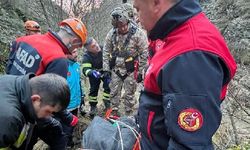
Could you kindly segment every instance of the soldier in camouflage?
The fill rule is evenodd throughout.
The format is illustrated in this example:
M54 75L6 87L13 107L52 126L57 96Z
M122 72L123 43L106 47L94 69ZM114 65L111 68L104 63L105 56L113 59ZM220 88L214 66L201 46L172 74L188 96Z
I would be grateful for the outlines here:
M120 114L118 112L121 96L122 89L123 87L125 92L121 98L124 100L125 110L126 115L132 114L132 109L135 103L134 96L136 90L137 82L142 82L142 77L143 71L146 65L148 43L146 34L139 28L132 24L129 20L128 14L122 7L118 7L113 10L111 14L112 18L112 23L113 27L106 36L106 40L104 45L103 54L103 70L112 74L110 86L111 91L110 95L110 99L112 107L114 114Z

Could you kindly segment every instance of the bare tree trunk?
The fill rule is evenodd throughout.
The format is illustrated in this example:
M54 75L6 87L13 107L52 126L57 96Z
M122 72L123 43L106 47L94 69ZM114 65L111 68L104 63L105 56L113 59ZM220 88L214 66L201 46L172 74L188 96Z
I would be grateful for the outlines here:
M232 98L233 101L236 102L236 105L237 103L241 110L243 110L249 117L250 115L250 114L247 109L243 108L242 104L238 101L241 101L240 97L242 96L240 94L239 96L240 90L240 89L234 93L236 93L235 95L232 90L233 88L232 86L232 88L228 90L228 92Z
M54 7L53 9L53 5L55 7L52 2L52 0L49 0L50 4L48 5L52 7L50 7L51 9L49 10L52 10L53 16L52 14L53 18L57 13L56 14ZM59 15L57 15L57 22L61 20L59 17ZM56 17L55 16L55 18L56 18Z
M60 15L60 20L64 19L63 18L63 0L61 0L60 5L61 5L60 8L61 6Z
M68 14L71 14L72 9L73 5L73 0L71 0L70 4L70 8Z
M43 3L42 0L39 0L43 10L43 13L46 19L46 22L49 27L50 29L51 27L51 26L49 22L49 19L47 14Z
M233 135L234 133L233 137L234 135L235 144L238 145L240 144L237 130L234 119L233 114L229 109L227 109L228 115L229 113L229 117L233 130Z

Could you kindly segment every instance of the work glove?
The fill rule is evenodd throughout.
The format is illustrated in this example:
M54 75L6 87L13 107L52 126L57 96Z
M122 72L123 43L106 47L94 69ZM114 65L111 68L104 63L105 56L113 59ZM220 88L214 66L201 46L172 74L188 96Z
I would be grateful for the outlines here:
M98 79L101 77L101 73L95 70L92 70L90 73L91 76Z
M141 73L138 73L137 80L136 78L137 83L139 83L143 81L143 78Z
M73 127L77 125L76 124L78 123L78 117L74 115L73 114L71 124L69 124Z

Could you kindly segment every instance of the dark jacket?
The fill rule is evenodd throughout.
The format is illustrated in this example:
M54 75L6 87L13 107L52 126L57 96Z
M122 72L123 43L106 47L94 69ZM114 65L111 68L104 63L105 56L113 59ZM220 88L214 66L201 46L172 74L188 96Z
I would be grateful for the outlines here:
M207 18L204 13L201 13L201 9L197 1L181 0L161 17L149 35L151 55L149 62L149 66L144 81L144 86L145 90L140 94L139 115L139 123L142 135L141 144L142 149L151 150L160 150L164 149L173 150L183 150L187 149L206 150L213 149L212 140L212 136L219 127L221 119L221 114L220 105L225 96L227 85L234 75L236 70L236 64L226 45L224 39L216 28Z
M28 123L34 124L35 122L36 117L34 109L31 100L31 90L28 81L33 75L30 74L25 76L21 76L5 75L0 77L0 90L1 99L0 102L0 149L13 146L21 145L23 141L16 142L19 136L25 125L28 125Z
M103 58L102 51L101 51L96 54L90 53L92 52L87 51L83 56L82 63L83 70L82 71L85 76L88 76L88 74L91 70L95 70L100 71L102 70L103 60Z

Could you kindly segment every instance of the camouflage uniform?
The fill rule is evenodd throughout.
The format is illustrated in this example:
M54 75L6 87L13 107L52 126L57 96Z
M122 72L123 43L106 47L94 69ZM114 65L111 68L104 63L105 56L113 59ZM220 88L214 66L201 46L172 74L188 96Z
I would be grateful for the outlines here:
M137 87L136 81L134 77L134 72L128 72L125 66L125 61L127 61L128 60L123 57L121 57L117 56L116 59L114 67L110 70L109 62L111 58L111 54L116 50L120 52L124 52L126 51L133 56L137 55L138 53L139 66L138 73L142 74L145 66L146 66L147 52L148 45L147 41L147 37L146 35L140 28L136 27L136 31L131 37L129 41L129 42L125 48L123 46L129 33L128 33L124 35L118 34L118 32L116 28L111 29L107 35L106 40L104 45L103 58L103 69L106 71L111 71L112 73L111 81L110 86L111 91L110 95L110 99L112 106L113 110L118 110L121 97L122 88L124 85L124 90L125 92L122 98L124 100L125 110L127 112L131 112L133 107L135 103L134 96L136 89L136 85ZM131 24L133 23L128 23L128 27L130 28L135 25ZM126 76L125 77L127 78L123 79L120 76ZM119 77L117 73L118 71L120 75ZM113 35L116 34L115 36Z

